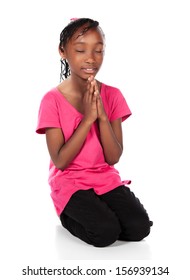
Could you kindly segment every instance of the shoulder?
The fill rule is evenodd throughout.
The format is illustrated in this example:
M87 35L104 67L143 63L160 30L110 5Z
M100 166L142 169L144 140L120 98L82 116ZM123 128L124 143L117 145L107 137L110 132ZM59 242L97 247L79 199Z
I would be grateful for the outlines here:
M102 83L101 90L101 94L103 99L104 97L107 101L110 100L125 99L121 91L118 87L116 87L106 84Z
M54 100L58 98L57 95L58 97L58 89L55 87L53 87L53 88L46 92L42 97L41 101L46 102L50 101L48 100L53 100L54 98Z
M114 93L121 92L119 88L113 86L103 83L102 82L101 89L103 92L107 92Z
M61 98L62 96L58 89L55 87L51 89L42 96L40 104L41 107L57 107L61 102L62 98Z
M131 111L129 107L125 98L119 88L109 85L103 83L101 89L101 94L104 107L107 113L110 120L111 121L116 120L114 119L122 118L122 122L123 121L131 115Z

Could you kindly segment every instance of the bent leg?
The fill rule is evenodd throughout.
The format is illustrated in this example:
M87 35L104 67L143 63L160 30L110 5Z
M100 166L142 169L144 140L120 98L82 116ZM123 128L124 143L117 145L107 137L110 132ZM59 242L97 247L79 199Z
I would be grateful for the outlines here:
M119 187L105 194L101 195L101 199L106 202L109 207L115 212L119 220L121 227L122 231L119 237L120 240L133 241L139 241L148 236L150 232L150 228L153 223L149 219L148 215L144 207L140 202L138 198L136 198L133 192L131 192L129 188L125 186L119 186Z
M104 201L100 200L100 198L96 195L92 189L88 190L79 190L73 195L63 211L60 216L61 221L63 226L68 230L75 236L88 243L97 247L102 247L107 246L111 244L117 240L121 232L120 224L114 212L108 207Z

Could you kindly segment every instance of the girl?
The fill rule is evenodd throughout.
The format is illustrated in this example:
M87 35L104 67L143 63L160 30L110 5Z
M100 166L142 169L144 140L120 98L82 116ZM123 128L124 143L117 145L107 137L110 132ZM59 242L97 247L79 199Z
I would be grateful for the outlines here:
M50 164L49 183L51 187L51 194L57 213L60 218L62 225L74 235L89 244L99 247L107 246L119 239L129 241L140 241L148 235L152 224L144 207L127 186L131 181L121 181L119 173L114 167L122 154L123 148L121 123L130 116L131 112L120 90L94 79L103 62L105 46L105 36L97 21L87 18L80 18L72 21L64 28L60 36L59 51L61 58L62 67L61 78L65 79L57 86L44 95L41 102L36 132L40 134L46 134L47 145L51 159Z

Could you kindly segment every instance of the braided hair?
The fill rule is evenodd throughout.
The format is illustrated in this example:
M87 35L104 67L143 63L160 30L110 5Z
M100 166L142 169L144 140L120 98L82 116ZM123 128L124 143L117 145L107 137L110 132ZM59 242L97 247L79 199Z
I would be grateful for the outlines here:
M66 46L69 41L76 32L77 30L83 26L84 26L84 28L78 36L80 36L86 33L89 29L94 28L99 26L99 22L91 19L89 18L79 18L71 21L62 31L60 35L60 39L59 48L61 52ZM61 59L61 65L60 82L63 80L67 79L70 74L71 74L70 70L69 65L66 59Z

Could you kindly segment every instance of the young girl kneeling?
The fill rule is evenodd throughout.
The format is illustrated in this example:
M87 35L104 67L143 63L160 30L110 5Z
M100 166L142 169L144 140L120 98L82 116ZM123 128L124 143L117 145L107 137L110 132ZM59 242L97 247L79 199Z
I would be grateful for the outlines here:
M50 163L49 182L52 191L51 195L58 215L63 226L75 236L89 244L99 247L107 246L118 240L139 241L148 236L152 224L144 207L129 188L130 181L121 181L119 173L114 166L119 160L123 150L122 133L122 122L130 116L131 112L124 97L118 88L102 83L94 78L100 69L104 58L105 36L97 21L86 18L80 18L72 21L64 28L60 35L59 50L62 68L61 75L62 82L45 94L41 101L36 132L40 134L46 134L47 145L51 159Z

